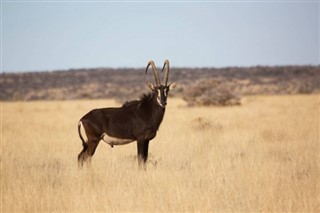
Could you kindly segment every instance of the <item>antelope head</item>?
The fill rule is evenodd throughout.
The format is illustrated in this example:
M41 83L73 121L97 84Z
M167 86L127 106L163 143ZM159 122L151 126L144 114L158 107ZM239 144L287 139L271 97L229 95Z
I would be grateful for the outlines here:
M164 61L164 66L163 64L162 72L164 72L164 76L163 81L164 79L164 84L162 84L159 78L158 72L154 63L152 60L150 60L147 65L145 73L146 75L151 64L152 69L155 79L156 84L153 84L149 82L147 82L147 84L150 90L156 93L157 97L157 101L159 105L164 109L167 103L167 98L170 90L174 88L176 85L176 83L172 83L168 85L169 69L170 69L169 65L169 61L167 60Z

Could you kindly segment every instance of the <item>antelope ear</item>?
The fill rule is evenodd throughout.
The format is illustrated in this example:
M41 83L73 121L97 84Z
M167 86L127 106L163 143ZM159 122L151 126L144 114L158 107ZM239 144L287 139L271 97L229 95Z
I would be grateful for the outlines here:
M173 84L172 82L169 86L169 88L170 90L176 87L177 83L175 81Z
M147 85L151 91L154 91L155 90L155 86L151 83L148 82Z

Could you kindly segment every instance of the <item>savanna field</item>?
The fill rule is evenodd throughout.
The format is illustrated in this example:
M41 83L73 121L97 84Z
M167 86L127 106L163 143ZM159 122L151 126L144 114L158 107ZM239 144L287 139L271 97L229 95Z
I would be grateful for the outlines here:
M111 100L51 101L17 102L1 102L1 212L138 212L320 212L320 164L319 127L320 94L313 95L257 96L244 97L240 106L226 107L186 107L185 102L180 99L169 99L166 114L155 139L149 143L149 158L146 169L138 168L136 156L136 143L112 148L101 140L90 166L78 169L77 156L82 149L81 141L78 136L77 125L79 118L91 109L102 107L120 105Z

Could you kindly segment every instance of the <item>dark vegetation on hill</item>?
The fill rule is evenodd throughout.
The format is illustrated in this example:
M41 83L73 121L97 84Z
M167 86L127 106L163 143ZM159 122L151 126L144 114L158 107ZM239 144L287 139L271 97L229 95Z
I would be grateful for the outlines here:
M182 97L187 101L189 105L230 105L239 104L241 95L272 94L307 94L320 92L320 66L290 66L268 67L256 66L258 67L241 68L237 67L223 68L171 68L170 73L169 82L174 81L178 83L177 89L171 93L172 95ZM62 71L23 73L3 73L0 80L1 90L0 99L5 101L52 100L89 99L93 99L112 98L120 101L136 99L143 93L148 92L145 83L144 68L138 69L116 69L100 68L98 69L82 69ZM148 78L150 82L154 82L154 79L150 71Z

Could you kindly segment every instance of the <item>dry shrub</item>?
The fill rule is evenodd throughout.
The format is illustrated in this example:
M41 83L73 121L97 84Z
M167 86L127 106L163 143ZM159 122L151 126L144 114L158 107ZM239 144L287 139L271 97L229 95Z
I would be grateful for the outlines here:
M222 129L222 125L218 123L215 123L210 120L206 118L200 117L198 117L192 120L192 128L195 130L208 130L206 129L215 130L220 130Z
M192 125L193 129L200 130L207 129L211 128L211 121L205 118L199 117L196 118L192 120Z
M236 94L234 90L236 82L230 81L232 82L223 81L219 81L213 78L209 79L203 80L197 82L186 90L183 95L183 99L187 102L188 106L227 106L240 105L240 100L241 100L240 96Z

